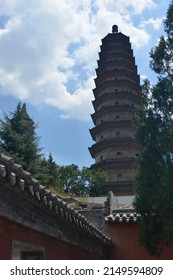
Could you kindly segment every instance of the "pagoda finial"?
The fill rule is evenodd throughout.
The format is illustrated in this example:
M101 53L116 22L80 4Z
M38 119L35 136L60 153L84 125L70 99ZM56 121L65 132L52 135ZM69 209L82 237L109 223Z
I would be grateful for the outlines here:
M112 28L112 33L117 33L118 31L118 26L117 25L113 25Z

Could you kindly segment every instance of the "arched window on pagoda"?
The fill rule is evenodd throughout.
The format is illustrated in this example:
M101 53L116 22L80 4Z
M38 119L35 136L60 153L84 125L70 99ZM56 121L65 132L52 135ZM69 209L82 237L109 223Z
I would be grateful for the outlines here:
M103 160L103 156L101 154L100 159L101 162Z

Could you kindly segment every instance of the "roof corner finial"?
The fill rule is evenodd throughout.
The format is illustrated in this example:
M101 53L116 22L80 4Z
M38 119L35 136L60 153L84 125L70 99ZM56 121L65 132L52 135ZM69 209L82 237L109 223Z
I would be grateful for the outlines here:
M118 33L118 26L117 25L113 25L112 28L112 33Z

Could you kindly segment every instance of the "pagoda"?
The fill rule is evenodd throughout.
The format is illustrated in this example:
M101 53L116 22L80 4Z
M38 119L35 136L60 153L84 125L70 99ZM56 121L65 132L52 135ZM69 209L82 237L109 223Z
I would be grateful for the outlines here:
M116 24L112 28L112 32L102 39L101 49L99 53L98 67L96 70L95 87L93 90L94 98L95 98L93 102L94 112L91 116L95 126L90 131L92 137L95 142L89 149L91 156L95 159L95 163L90 167L96 170L100 169L104 171L106 176L106 181L102 191L105 195L108 191L112 191L116 195L134 195L134 178L136 173L137 163L137 159L140 149L135 139L134 122L134 114L140 102L141 97L140 84L140 78L137 72L137 67L135 64L135 60L129 37L119 32Z

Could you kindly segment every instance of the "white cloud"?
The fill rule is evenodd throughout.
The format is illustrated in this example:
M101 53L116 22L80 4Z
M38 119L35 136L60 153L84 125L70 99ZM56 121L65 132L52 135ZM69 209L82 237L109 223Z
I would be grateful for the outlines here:
M113 11L117 11L121 13L122 14L130 12L132 12L136 14L139 14L143 12L143 10L148 9L150 9L155 7L158 5L152 0L130 0L132 1L126 0L120 0L116 1L112 0L96 0L97 6L104 10L105 6L107 10L111 12Z
M140 23L141 28L145 28L147 25L152 26L153 29L155 30L159 30L163 22L163 18L159 18L153 19L155 18L148 18L150 19L141 21L141 25Z
M145 28L147 23L143 21L141 26L134 26L133 21L134 14L140 15L145 9L151 9L156 6L155 1L149 0L121 0L117 1L111 0L68 0L64 1L60 0L15 0L11 1L7 0L0 0L1 14L8 16L5 28L0 30L0 51L1 55L0 66L0 82L2 94L9 94L38 105L44 104L56 107L62 111L62 116L83 119L88 119L92 110L91 104L93 83L94 70L98 56L99 46L103 37L110 31L113 24L118 24L121 31L130 36L134 45L139 48L148 43L150 37ZM156 28L159 23L153 19L149 22ZM70 81L73 81L74 87L69 86Z

